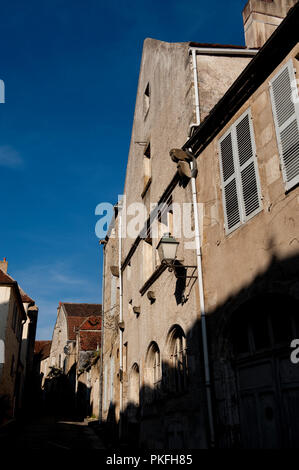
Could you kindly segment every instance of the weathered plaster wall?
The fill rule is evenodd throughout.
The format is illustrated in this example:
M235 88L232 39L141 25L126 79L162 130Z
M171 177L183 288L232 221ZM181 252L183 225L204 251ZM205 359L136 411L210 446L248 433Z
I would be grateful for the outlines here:
M102 377L102 389L101 393L102 399L102 419L112 421L119 420L119 379L117 376L119 369L119 331L118 327L119 315L119 278L112 275L110 267L114 266L118 267L118 218L116 218L115 227L104 249L106 262L105 265L105 291L103 305L103 319L102 328L103 334L102 338L103 358L103 367L101 371ZM113 383L113 389L111 386Z
M197 62L199 89L200 115L202 121L216 104L252 59L249 57L241 57L215 56L199 54L196 56Z
M15 392L15 384L17 372L18 359L20 346L20 343L15 333L12 328L12 321L14 306L17 301L13 289L10 287L0 287L0 293L1 297L0 304L0 310L1 326L3 337L5 344L5 361L0 380L0 394L9 395L11 407L14 405L13 400ZM16 324L20 320L20 312ZM12 362L14 356L14 365L12 369ZM5 317L7 322L4 323Z
M144 283L160 263L156 247L160 237L153 238L151 251L142 239L123 273L123 316L124 320L123 347L123 386L124 410L131 404L130 383L132 376L132 367L138 365L141 394L146 385L146 356L150 342L158 343L162 365L171 363L167 336L172 326L179 325L183 330L187 338L189 386L183 395L173 395L153 408L153 412L142 411L140 438L144 445L157 446L167 446L168 435L180 435L181 445L203 447L207 445L203 391L203 378L199 361L199 334L197 322L199 318L197 278L193 278L186 290L187 302L183 303L177 293L180 280L166 269L148 289L154 292L157 301L151 303L146 294L141 295L140 290ZM150 204L157 202L176 171L176 166L169 157L169 149L181 147L188 137L189 127L195 120L193 77L188 44L169 44L147 38L144 44L124 193L127 207L132 203L143 202L149 214ZM103 418L109 420L112 414L118 421L119 397L119 378L117 374L119 366L119 338L116 313L108 315L111 305L111 275L110 266L117 266L118 239L110 238L106 246L105 293L104 359L103 370ZM200 105L202 118L207 113L247 64L250 59L200 56L197 60L199 71ZM180 242L177 257L184 265L196 265L194 245L188 247L188 234L183 232L174 235ZM188 203L191 216L191 227L194 231L194 221L191 206L192 198L190 181L186 187L176 186L172 193L172 202L178 204ZM151 148L151 183L145 194L141 195L144 189L144 152L149 141ZM135 239L128 234L123 240L122 261L126 257ZM144 93L149 83L150 101L148 113L144 113ZM112 401L109 407L112 366L114 371ZM186 229L183 223L177 222L176 228ZM134 306L140 309L140 314L133 313ZM202 219L203 214L200 206L198 216ZM188 268L187 275L193 272ZM222 75L220 67L224 69Z
M53 333L51 348L50 355L50 366L59 367L59 354L60 356L60 367L63 368L64 360L66 356L63 348L67 345L68 336L67 327L67 322L63 306L59 306L58 312L56 321Z

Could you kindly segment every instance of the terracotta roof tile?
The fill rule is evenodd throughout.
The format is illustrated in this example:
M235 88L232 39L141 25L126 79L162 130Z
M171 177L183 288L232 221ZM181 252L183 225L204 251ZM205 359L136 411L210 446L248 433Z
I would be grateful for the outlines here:
M8 283L10 284L16 281L10 276L6 273L0 269L0 283L4 283L6 284Z
M44 341L38 340L39 341L35 341L34 352L34 354L39 355L40 355L40 359L42 360L48 357L49 357L50 353L51 345L52 342L49 340Z
M60 303L64 306L65 311L68 316L79 316L84 318L85 317L93 315L97 315L95 316L101 315L101 311L102 307L101 304L78 303L65 303L64 302Z
M101 332L99 331L80 331L80 336L79 343L81 352L82 351L95 351L99 349L101 344Z
M67 317L68 335L68 340L76 340L76 334L79 329L81 324L84 319L83 317L78 317L80 316L74 317L69 316Z
M83 322L80 326L80 331L83 330L100 330L101 328L101 320L102 320L100 316L91 316L86 319L85 318Z
M66 314L67 323L68 327L68 340L76 340L76 334L82 324L83 324L87 317L92 317L95 319L101 317L102 308L101 304L76 303L67 303L63 302L59 304L62 305Z

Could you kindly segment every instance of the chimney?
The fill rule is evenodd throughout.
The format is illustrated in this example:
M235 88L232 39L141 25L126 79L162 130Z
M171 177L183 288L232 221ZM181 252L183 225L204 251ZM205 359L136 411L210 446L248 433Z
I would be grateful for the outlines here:
M249 48L258 48L263 46L277 27L286 16L290 8L296 4L298 0L248 0L248 1L243 10L243 20L246 46Z
M2 262L1 260L0 263L0 269L5 273L7 273L8 263L5 257Z

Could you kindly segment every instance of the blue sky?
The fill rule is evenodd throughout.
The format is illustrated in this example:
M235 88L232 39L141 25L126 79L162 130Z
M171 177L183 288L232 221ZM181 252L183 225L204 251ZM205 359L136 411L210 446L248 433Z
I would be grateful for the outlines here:
M51 338L59 301L101 302L101 251L94 230L97 219L94 212L97 204L105 201L115 203L123 188L143 40L150 37L171 42L193 41L244 44L241 12L246 0L208 2L199 0L129 0L125 1L77 0L37 0L1 1L0 21L0 77L5 83L5 104L0 104L0 154L1 202L0 258L7 257L9 272L40 307L37 339Z

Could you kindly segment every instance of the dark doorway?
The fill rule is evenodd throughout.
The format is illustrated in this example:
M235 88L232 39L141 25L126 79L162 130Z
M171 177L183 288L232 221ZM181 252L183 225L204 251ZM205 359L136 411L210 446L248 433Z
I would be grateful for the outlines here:
M236 385L239 410L241 446L245 448L278 448L299 447L299 365L293 364L290 359L291 351L290 344L293 339L299 336L299 306L298 302L286 295L263 295L243 304L234 315L231 325L231 339L233 350L233 368L236 374Z

